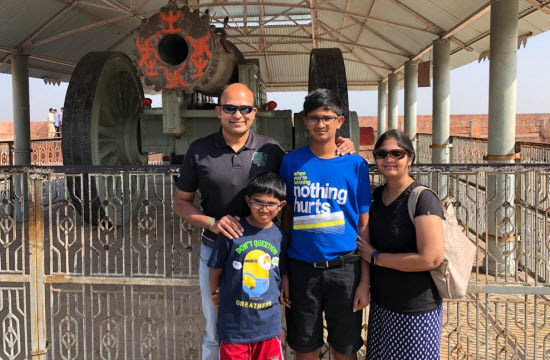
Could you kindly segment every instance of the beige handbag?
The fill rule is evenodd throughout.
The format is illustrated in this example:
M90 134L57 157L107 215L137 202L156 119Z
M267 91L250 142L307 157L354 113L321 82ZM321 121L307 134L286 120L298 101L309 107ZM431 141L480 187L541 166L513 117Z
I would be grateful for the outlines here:
M454 207L451 201L441 202L444 214L444 221L443 221L445 245L443 261L438 267L430 271L433 280L441 297L445 299L458 299L465 296L476 252L476 245L466 236L458 222L455 215ZM435 192L429 188L422 186L418 186L412 191L408 200L408 212L411 220L414 225L414 215L418 198L423 189Z

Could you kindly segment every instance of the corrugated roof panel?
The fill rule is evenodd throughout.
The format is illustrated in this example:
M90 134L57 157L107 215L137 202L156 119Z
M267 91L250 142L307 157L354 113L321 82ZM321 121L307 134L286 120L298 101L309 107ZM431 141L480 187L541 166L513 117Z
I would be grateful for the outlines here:
M34 42L40 44L41 40L54 38L58 35L62 35L68 32L81 29L84 26L97 24L100 20L90 18L90 16L80 13L72 12L56 22L34 39ZM54 40L54 42L65 41L74 41L75 37L79 37L81 33L92 31L99 28L103 28L117 36L120 34L127 34L139 25L139 20L132 18L126 18L109 24L104 24L94 27L89 28L89 30L75 32L62 39ZM105 44L111 44L109 37L104 39ZM119 17L118 13L113 19ZM106 18L102 20L109 20Z
M349 11L353 13L356 13L368 15L368 11L372 8L374 2L376 7L376 3L380 2L381 1L373 0L364 0L362 1L351 1ZM346 0L340 7L339 5L339 9L345 9L345 6L347 2Z
M69 37L64 41L57 41L42 45L35 48L33 50L40 54L55 58L63 57L68 61L76 62L88 52L104 50L124 36L123 34L115 34L107 28L95 28L89 31L81 33L78 37L78 41Z
M443 30L446 31L452 28L462 20L484 5L488 0L463 0L459 1L453 0L440 0L436 1L424 0L399 0L403 4Z
M402 27L395 27L383 23L373 22L370 26L379 33L389 38L398 45L414 54L419 52L438 37L432 34Z
M379 74L385 75L387 68L397 68L407 60L407 56L397 55L401 50L403 55L417 54L438 37L430 32L437 31L394 2L400 2L444 30L451 28L485 4L489 0L376 0L371 16L378 19L367 20L365 24L380 35L374 35L368 28L358 37L359 32L373 4L373 0L350 0L350 16L346 17L340 12L344 11L349 0L335 0L328 2L319 2L318 7L331 9L317 11L319 20L337 31L330 35L318 23L317 45L322 48L339 46L343 50L350 77L377 79ZM230 38L242 51L260 59L261 70L264 75L268 72L263 51L264 45L272 54L269 58L273 80L279 84L285 79L295 79L286 89L297 86L296 77L288 76L289 69L306 68L298 77L301 84L306 83L308 54L312 46L309 23L302 30L289 22L274 22L264 27L262 41L259 37L260 31L252 26L248 29L251 35L249 39L242 37L243 31L231 28L227 29ZM105 50L120 42L115 49L131 54L134 48L134 37L126 35L139 25L140 18L117 21L114 25L107 25L76 33L29 49L32 54L43 55L75 63L86 53L93 50ZM0 47L13 49L64 8L62 1L42 0L4 0L0 20ZM122 12L109 10L106 2L99 0L87 0L68 12L38 36L38 40L121 15ZM477 59L480 53L489 49L489 37L481 38L490 28L490 14L486 13L454 36L464 43L480 40L470 45L473 51L458 50L450 59L453 68ZM532 4L520 0L520 12L524 18L520 22L519 29L520 35L530 32L535 35L550 28L550 17L540 11L532 11ZM308 4L300 0L273 0L274 6L268 6L270 0L266 0L264 20L283 13L302 18L302 22L310 22L310 10ZM218 26L228 14L237 21L242 21L243 5L231 6L231 2L242 2L242 0L223 1L224 6L211 7L211 14L218 16ZM140 15L148 17L167 4L167 0L135 0L133 6ZM41 75L60 66L55 63L33 64L37 69L31 71L31 76ZM249 24L254 24L254 17L260 14L260 5L247 6ZM10 65L0 63L0 72L11 72ZM129 8L132 0L116 0L120 4ZM377 66L373 73L361 61ZM450 45L454 52L460 48L453 41ZM340 36L339 29L344 22L345 28ZM212 3L214 0L199 0L203 3ZM421 59L429 59L431 53L427 53ZM0 53L0 59L5 58L8 53ZM333 36L341 40L333 41ZM353 48L353 54L347 53Z
M364 82L377 81L381 80L382 75L377 72L373 72L365 65L357 62L349 61L345 61L346 73L346 79L352 79L355 81L360 81ZM379 69L375 69L383 74L387 74L386 70Z
M272 56L269 57L273 60L271 66L273 77L276 81L275 82L307 82L308 78L309 64L309 55L298 55L293 57L287 56L277 56L276 59Z
M17 1L2 1L2 8L0 18L0 45L14 48L18 46L51 18L53 17L65 7L62 3L54 1L47 1L19 0Z
M383 50L387 50L388 53L399 54L405 57L411 53L407 48L400 46L397 42L395 47L386 41L382 39L374 33L370 31L365 29L361 34L357 43L363 45ZM380 34L385 36L387 34Z
M520 27L524 26L529 26L534 35L538 34L545 31L550 28L550 15L545 14L541 11L536 11L520 20Z
M409 25L413 27L425 29L426 28L426 24L414 16L407 12L397 5L390 1L377 1L374 7L373 6L372 16L381 19L387 19L391 22ZM387 15L392 14L389 16Z

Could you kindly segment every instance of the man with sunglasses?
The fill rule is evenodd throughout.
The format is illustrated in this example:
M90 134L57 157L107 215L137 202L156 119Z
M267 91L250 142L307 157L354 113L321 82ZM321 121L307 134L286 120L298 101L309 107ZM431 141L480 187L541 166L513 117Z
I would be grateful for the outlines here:
M176 184L177 189L174 198L174 211L187 222L204 229L200 256L199 273L203 313L206 323L206 332L202 347L202 360L217 360L219 356L219 343L216 331L217 314L210 299L209 272L207 264L218 233L230 239L235 239L242 235L243 230L239 219L249 215L250 211L245 200L245 192L250 179L257 173L268 171L278 173L282 158L286 154L276 140L255 133L250 130L257 112L254 106L254 95L248 87L238 82L225 87L220 96L216 112L221 124L220 131L195 141L191 144L185 157ZM339 139L339 154L354 153L353 143L348 139ZM201 204L200 209L192 205L196 190L200 192Z

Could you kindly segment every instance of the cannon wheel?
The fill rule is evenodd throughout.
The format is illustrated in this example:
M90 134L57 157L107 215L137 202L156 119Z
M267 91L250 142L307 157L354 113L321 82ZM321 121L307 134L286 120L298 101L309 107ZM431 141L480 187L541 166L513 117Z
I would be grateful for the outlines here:
M66 95L64 107L62 152L65 165L132 165L147 164L147 155L140 152L140 138L139 119L142 109L143 89L132 62L125 54L117 52L92 52L84 56L77 65L72 75ZM140 186L134 178L131 182L128 174L121 177L93 177L83 174L82 179L68 177L68 188L74 204L85 220L97 225L104 221L118 225L127 222L139 203L135 197L142 193ZM130 210L130 192L133 198Z
M339 136L350 138L350 130L348 92L344 60L340 49L336 48L328 48L326 49L312 49L310 56L308 90L310 92L319 88L326 88L336 92L342 102L345 121L339 131Z

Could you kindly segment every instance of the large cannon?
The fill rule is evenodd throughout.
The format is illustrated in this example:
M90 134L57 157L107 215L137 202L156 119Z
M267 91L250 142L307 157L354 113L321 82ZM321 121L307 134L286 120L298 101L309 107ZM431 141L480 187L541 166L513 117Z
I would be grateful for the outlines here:
M140 28L135 40L134 61L121 52L93 52L86 55L78 62L70 81L64 105L63 138L62 150L65 165L138 165L147 163L147 154L151 152L171 154L172 158L181 159L192 141L219 129L219 121L214 110L215 102L211 97L218 96L225 85L238 81L249 86L255 94L255 104L259 109L253 130L274 137L287 151L307 143L307 134L299 125L295 134L292 125L292 114L290 110L274 111L262 111L266 96L259 69L254 61L246 62L242 54L226 37L224 29L212 27L208 14L201 15L198 10L192 11L187 7L178 8L173 0L166 6L146 20ZM92 202L92 206L83 209L86 220L95 224L116 219L116 225L125 222L139 203L140 186L128 177L94 179L84 176L68 184L74 201ZM311 54L309 74L309 91L322 86L338 91L344 103L348 126L344 126L343 135L358 141L357 117L348 113L345 71L342 55L338 49L316 49ZM144 94L142 80L146 87L162 93L162 108L148 108L143 106ZM108 199L119 198L123 190L135 194L133 204L121 202L114 205Z

